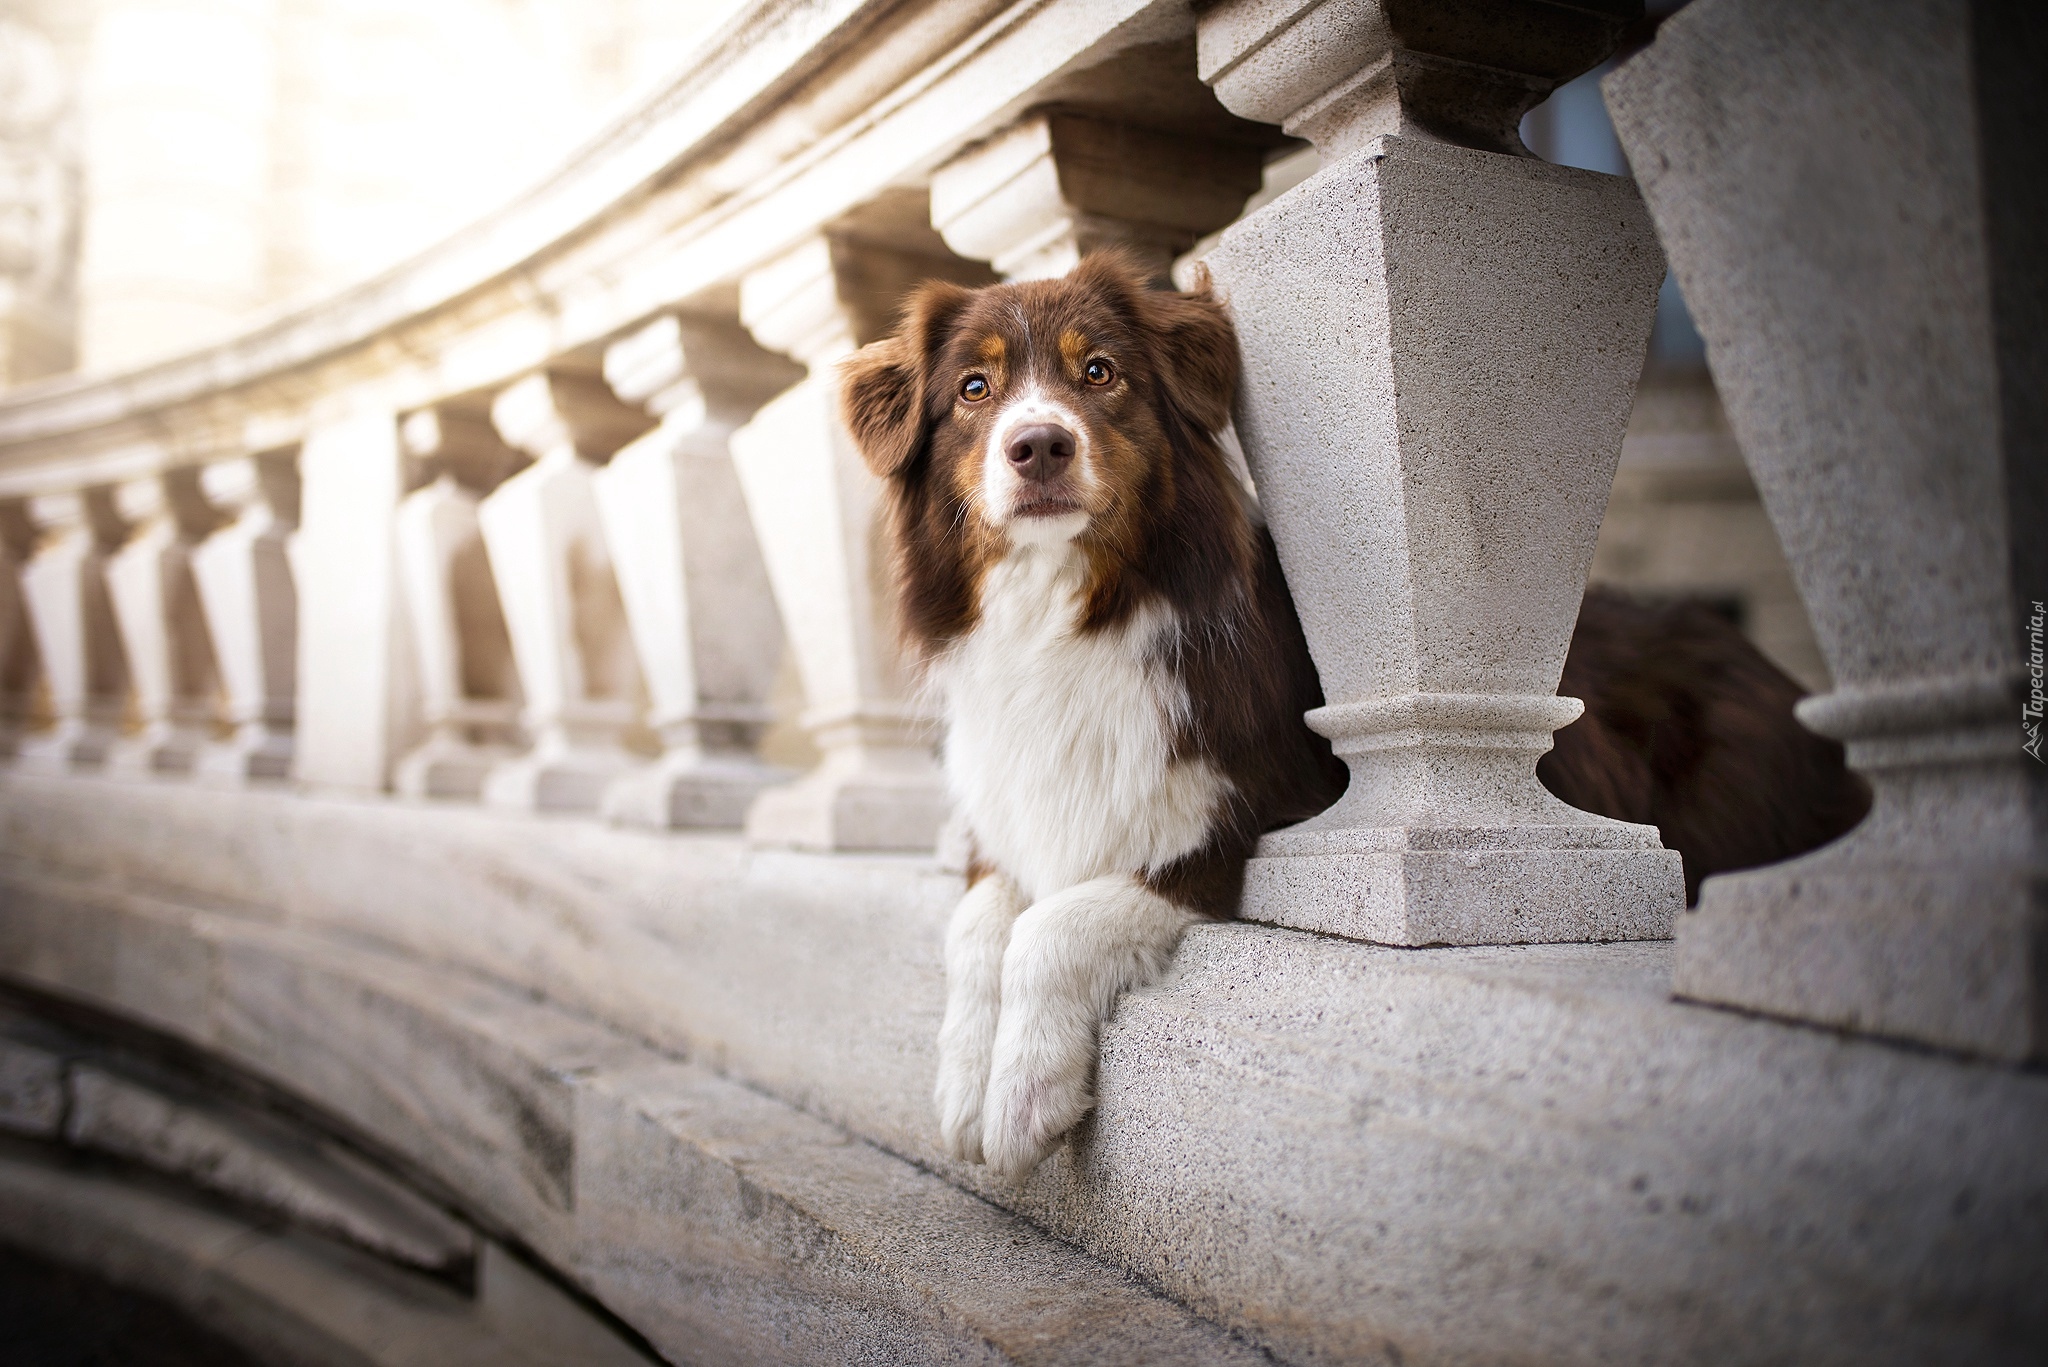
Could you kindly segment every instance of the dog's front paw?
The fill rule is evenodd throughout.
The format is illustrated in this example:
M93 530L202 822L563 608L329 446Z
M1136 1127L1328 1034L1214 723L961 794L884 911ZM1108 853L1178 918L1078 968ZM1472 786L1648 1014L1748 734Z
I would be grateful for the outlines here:
M1089 1086L1093 1050L1082 1049L1075 1058L999 1061L988 1086L980 1144L984 1160L997 1175L1012 1182L1024 1179L1056 1148L1065 1134L1087 1113L1093 1102Z
M983 1162L983 1113L989 1063L986 1050L947 1049L942 1041L938 1078L934 1095L939 1118L942 1151L955 1159L972 1163Z

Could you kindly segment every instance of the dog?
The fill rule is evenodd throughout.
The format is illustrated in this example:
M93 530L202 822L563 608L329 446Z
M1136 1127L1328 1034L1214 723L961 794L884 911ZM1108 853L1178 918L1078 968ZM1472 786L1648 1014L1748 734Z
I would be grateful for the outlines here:
M898 333L847 358L838 375L842 417L868 466L883 482L901 633L944 713L944 772L971 839L967 890L948 923L944 955L948 987L935 1092L943 1149L1013 1180L1029 1173L1089 1109L1099 1027L1122 992L1158 978L1189 924L1234 914L1246 861L1262 833L1320 813L1344 792L1348 771L1302 719L1323 695L1268 534L1218 438L1230 420L1241 366L1233 326L1211 291L1153 291L1135 264L1112 253L1091 255L1064 279L970 288L931 281L910 296ZM1647 761L1648 789L1623 771L1641 727L1617 718L1558 767L1566 796L1636 798L1675 777L1671 766ZM1588 684L1583 694L1597 712L1610 691Z

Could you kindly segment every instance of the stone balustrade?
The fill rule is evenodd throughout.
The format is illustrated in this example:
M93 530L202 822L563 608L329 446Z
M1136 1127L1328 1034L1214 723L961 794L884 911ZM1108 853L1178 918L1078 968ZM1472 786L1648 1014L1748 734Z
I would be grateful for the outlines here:
M799 930L826 917L775 860L812 859L856 903L879 853L931 854L948 814L931 719L895 646L874 485L836 416L834 364L887 331L915 283L1052 277L1103 244L1133 249L1162 280L1198 241L1239 329L1247 368L1236 427L1324 685L1310 720L1352 769L1339 805L1261 843L1234 938L1192 941L1200 965L1251 953L1247 976L1279 1000L1336 993L1307 961L1372 947L1541 946L1594 977L1619 961L1683 997L2020 1064L2048 1058L2040 898L2042 769L2019 748L2024 619L2040 596L2039 340L2011 315L2041 270L2020 197L2031 150L1968 112L1999 91L1961 0L1898 0L1899 32L1858 25L1849 5L1700 0L1608 85L1642 185L1529 157L1514 130L1530 106L1607 57L1641 6L1626 0L1264 0L879 3L757 6L677 81L537 192L387 276L229 342L128 374L60 380L0 396L0 709L15 771L129 786L274 788L275 830L319 827L333 795L438 804L427 823L479 860L529 812L664 830L728 830L745 877L678 840L683 898L755 898ZM1535 762L1582 705L1555 693L1641 370L1667 251L1698 312L1746 456L1788 552L1836 683L1800 715L1842 740L1879 795L1867 829L1799 864L1709 881L1696 914L1658 832L1569 809L1536 783ZM586 942L560 980L515 954L469 965L688 1052L708 1045L754 1083L996 1199L1282 1354L1359 1360L1378 1339L1319 1252L1271 1283L1227 1250L1192 1268L1122 1226L1104 1181L1169 1228L1156 1173L1082 1146L1018 1198L936 1158L886 1077L879 1094L786 1061L724 1007L661 1008L622 938L616 979ZM1261 169L1309 141L1320 169L1249 215ZM1798 171L1835 165L1846 197L1802 216ZM1130 1120L1106 1090L1132 1070L1113 1033L1104 1058L1105 1131ZM843 1034L886 1006L835 999L817 1015ZM913 876L922 917L950 875L926 861ZM2038 1096L1987 1085L1985 1106L2034 1115ZM1251 1171L1245 1187L1289 1210L1285 1178ZM1824 274L1820 262L1890 262L1878 277ZM365 932L425 954L400 917ZM1321 1128L1308 1146L1341 1169L1348 1149ZM1303 1298L1300 1316L1257 1306L1276 1287ZM1199 1052L1144 1037L1161 1069ZM811 1021L791 988L774 1019ZM1375 1134L1366 1099L1343 1134ZM1789 1313L1771 1341L1809 1343ZM394 825L365 847L409 849Z

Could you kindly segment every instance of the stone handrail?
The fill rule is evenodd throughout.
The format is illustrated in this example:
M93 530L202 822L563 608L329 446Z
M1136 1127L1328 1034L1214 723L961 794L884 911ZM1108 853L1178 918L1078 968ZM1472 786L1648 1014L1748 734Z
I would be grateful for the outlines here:
M2011 1063L2048 1055L2040 913L2042 770L2020 748L2024 607L2048 591L2038 556L2040 342L2008 317L2041 267L2019 199L2031 152L1970 106L2025 80L1972 46L1961 6L1900 0L1896 34L1859 25L1847 1L1698 0L1607 87L1642 184L1533 159L1514 131L1523 112L1607 56L1642 6L1632 0L1321 0L763 1L734 22L670 88L513 205L380 278L219 345L124 375L60 380L0 395L0 672L17 768L432 798L662 829L742 829L752 850L932 853L948 816L928 718L893 643L871 482L835 414L834 363L885 332L916 282L1055 276L1095 245L1126 244L1164 276L1199 240L1240 331L1247 373L1236 425L1328 699L1311 717L1353 772L1336 808L1264 841L1246 879L1246 919L1384 946L1475 946L1676 939L1679 995ZM1866 830L1797 864L1709 881L1697 915L1655 830L1577 813L1536 784L1534 763L1580 706L1555 694L1645 352L1666 251L1697 311L1731 414L1840 686L1801 710L1873 781L1878 805ZM1788 242L1796 164L1856 167L1860 208ZM1814 277L1809 264L1875 251L1959 265L1927 286ZM1089 1203L1037 1193L1029 1214L1140 1266ZM1246 214L1264 165L1299 136L1322 157L1305 183ZM1285 977L1287 929L1203 951ZM921 1153L915 1120L826 1105L855 1131ZM1866 110L1903 88L1883 147L1824 110ZM1226 1320L1236 1291L1159 1272ZM1707 135L1728 106L1758 121Z

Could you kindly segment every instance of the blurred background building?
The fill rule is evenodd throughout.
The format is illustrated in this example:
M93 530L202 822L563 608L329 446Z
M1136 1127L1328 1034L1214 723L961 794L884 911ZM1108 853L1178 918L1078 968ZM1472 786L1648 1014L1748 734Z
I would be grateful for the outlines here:
M4 377L13 383L71 369L121 370L199 345L368 277L475 219L553 169L583 139L668 74L738 7L738 0L5 0L0 9L0 323Z

